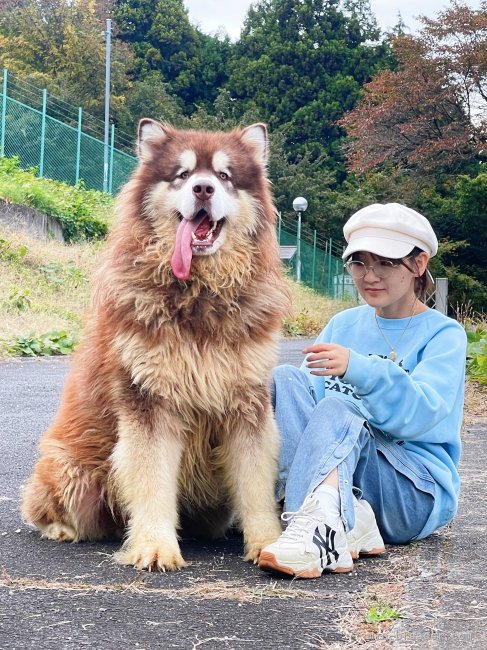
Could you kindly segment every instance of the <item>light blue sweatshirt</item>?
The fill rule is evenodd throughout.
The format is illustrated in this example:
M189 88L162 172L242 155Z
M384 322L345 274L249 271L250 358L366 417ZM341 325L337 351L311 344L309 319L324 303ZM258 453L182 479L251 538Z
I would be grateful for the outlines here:
M435 482L435 500L433 510L418 538L425 537L452 519L457 510L460 481L457 469L461 451L460 434L463 410L466 348L466 333L457 322L435 310L429 310L413 317L407 329L409 318L393 319L375 318L375 310L367 305L346 310L333 317L318 337L316 343L329 342L341 345L350 349L349 365L343 378L309 375L318 400L330 395L355 402L371 425L396 442L426 468ZM399 354L395 363L387 358L390 350L385 339ZM304 361L301 369L309 373Z

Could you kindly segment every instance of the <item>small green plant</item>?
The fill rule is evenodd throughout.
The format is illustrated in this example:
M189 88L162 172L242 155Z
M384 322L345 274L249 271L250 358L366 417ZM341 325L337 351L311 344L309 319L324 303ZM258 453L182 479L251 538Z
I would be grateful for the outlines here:
M0 239L0 259L7 261L18 261L23 259L27 254L28 250L26 246L22 245L14 245L9 241L5 239Z
M66 331L51 331L38 336L33 333L26 336L18 336L7 343L7 350L11 355L32 357L39 356L62 355L70 354L73 350L75 343L74 339Z
M385 606L386 607L370 607L365 617L366 623L371 624L382 622L384 621L395 620L404 617L402 613L396 609Z
M81 269L71 264L63 264L56 261L52 261L47 264L40 266L39 270L43 273L50 284L61 285L68 281L72 282L76 287L87 283L88 279Z
M466 373L469 378L482 384L487 385L487 330L479 326L476 330L467 332L467 358Z
M30 293L29 289L22 290L17 287L12 287L10 294L5 304L7 309L14 309L19 311L23 311L31 306L31 301L29 297Z

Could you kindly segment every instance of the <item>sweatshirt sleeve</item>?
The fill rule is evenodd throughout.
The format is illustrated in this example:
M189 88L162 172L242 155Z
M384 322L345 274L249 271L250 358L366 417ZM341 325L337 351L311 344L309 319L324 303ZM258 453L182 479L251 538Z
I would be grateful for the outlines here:
M325 397L325 383L323 377L311 374L309 369L306 364L306 356L300 366L300 370L307 374L310 386L313 388L317 401L319 401ZM332 342L333 323L333 319L331 319L315 340L313 344L329 342Z
M438 439L440 429L435 426L449 416L458 405L458 394L463 390L466 350L466 335L461 327L454 323L438 331L428 342L422 350L417 365L410 374L393 362L374 355L366 356L351 350L348 368L342 380L353 385L356 394L360 397L371 416L369 420L372 425L394 438L427 442L448 442L443 431L441 440ZM458 431L446 432L446 436L458 436Z

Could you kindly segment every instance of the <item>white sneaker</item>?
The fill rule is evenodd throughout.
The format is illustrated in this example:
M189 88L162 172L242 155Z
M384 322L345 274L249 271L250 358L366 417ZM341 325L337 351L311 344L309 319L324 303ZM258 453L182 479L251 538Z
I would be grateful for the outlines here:
M356 559L361 555L379 555L385 552L385 546L377 525L374 513L369 503L363 499L355 500L355 526L347 535L348 547L352 558Z
M259 568L267 570L272 570L302 578L315 578L320 577L323 571L338 572L351 572L353 568L353 562L348 547L346 534L341 518L329 522L325 521L316 496L312 494L307 497L298 512L285 512L281 516L284 521L289 521L288 526L276 542L265 547L261 552L259 558Z

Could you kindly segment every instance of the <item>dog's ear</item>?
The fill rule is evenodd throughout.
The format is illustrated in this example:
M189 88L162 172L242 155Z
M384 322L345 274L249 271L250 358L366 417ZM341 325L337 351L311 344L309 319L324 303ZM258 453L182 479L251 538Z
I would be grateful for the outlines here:
M154 120L146 118L144 118L139 121L138 130L137 143L136 147L137 157L142 161L146 161L150 160L154 146L162 143L167 137L168 128L164 125Z
M245 128L242 132L242 139L253 146L257 153L259 160L266 165L268 158L268 137L266 124L257 123Z

